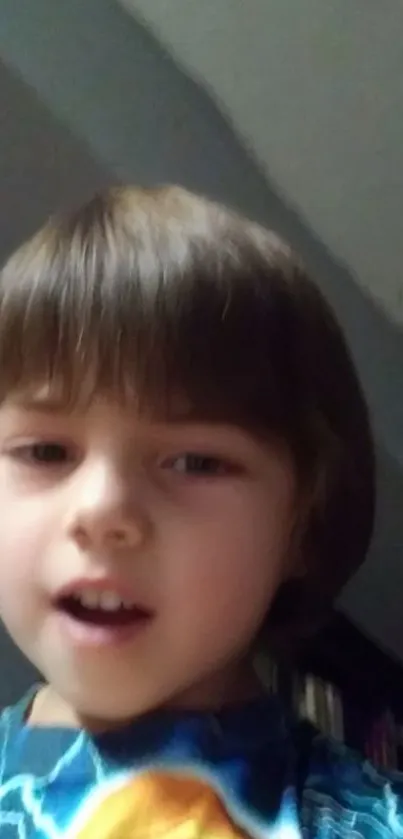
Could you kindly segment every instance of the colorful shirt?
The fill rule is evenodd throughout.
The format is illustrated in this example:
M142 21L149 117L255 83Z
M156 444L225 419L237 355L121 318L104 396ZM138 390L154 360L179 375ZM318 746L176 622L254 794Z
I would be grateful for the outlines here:
M332 839L339 836L345 839L403 837L403 776L385 777L355 754L318 735L309 724L289 722L276 697L266 697L243 706L227 708L218 713L153 712L123 728L96 736L72 729L31 727L23 722L30 698L4 711L0 718L0 839L151 839L300 839Z

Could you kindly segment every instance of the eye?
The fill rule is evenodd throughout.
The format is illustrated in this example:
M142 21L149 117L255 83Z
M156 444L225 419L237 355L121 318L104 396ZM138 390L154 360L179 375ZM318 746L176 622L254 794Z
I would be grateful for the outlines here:
M33 466L37 465L46 467L64 465L72 460L72 453L66 445L61 443L50 441L41 441L20 446L12 450L11 454L13 458Z
M197 476L204 476L211 477L224 475L231 471L231 465L219 458L214 456L197 453L185 453L173 458L172 458L164 464L165 468L169 468L178 473L186 475Z

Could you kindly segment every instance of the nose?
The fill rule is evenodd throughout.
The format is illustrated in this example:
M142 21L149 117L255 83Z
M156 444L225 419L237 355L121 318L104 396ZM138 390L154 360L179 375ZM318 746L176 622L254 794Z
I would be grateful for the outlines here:
M68 534L83 550L126 550L141 547L147 538L150 526L141 497L140 482L125 474L124 471L104 460L84 465L70 487L70 501L66 518L66 529Z

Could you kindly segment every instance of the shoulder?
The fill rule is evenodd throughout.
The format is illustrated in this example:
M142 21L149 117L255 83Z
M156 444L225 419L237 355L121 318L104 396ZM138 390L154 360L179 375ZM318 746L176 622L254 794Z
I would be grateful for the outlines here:
M307 836L316 836L327 830L330 836L349 836L370 838L403 837L403 774L396 772L387 773L377 769L368 761L352 750L319 734L308 724L300 724L295 731L295 742L297 785L299 791L301 820Z

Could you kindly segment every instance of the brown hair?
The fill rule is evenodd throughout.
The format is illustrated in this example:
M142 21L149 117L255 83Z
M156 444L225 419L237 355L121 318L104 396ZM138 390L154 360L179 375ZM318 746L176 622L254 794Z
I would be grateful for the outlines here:
M151 190L116 188L97 196L76 211L53 219L9 260L0 276L0 399L13 389L45 380L63 385L67 402L89 399L94 391L114 392L120 400L130 399L170 416L177 394L184 394L198 418L234 422L264 437L281 438L293 454L299 479L303 525L300 547L306 574L282 587L270 610L268 626L284 643L302 637L318 623L343 584L364 559L372 531L374 500L374 468L372 444L366 405L343 335L322 295L288 247L272 233L218 205L174 187Z

